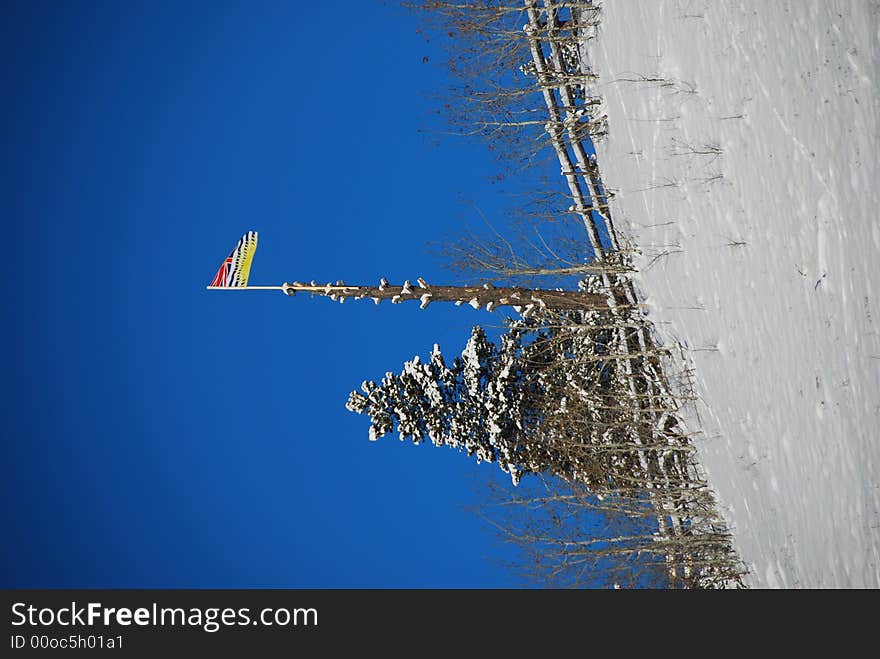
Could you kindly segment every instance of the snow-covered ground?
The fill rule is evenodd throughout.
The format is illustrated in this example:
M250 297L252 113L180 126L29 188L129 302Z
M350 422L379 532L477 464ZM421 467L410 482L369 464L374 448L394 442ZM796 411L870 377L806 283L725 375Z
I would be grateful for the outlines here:
M695 369L699 401L689 412L689 423L705 433L698 442L700 460L732 526L741 556L751 571L746 583L759 587L880 587L880 197L878 71L880 64L879 0L651 0L606 0L599 37L589 47L609 119L610 137L598 147L600 169L615 197L616 223L641 248L639 286L666 345L684 344Z

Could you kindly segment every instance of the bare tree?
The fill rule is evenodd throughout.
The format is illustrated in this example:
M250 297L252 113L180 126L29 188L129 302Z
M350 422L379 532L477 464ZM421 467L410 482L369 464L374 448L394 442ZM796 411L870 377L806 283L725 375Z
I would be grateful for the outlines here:
M601 178L592 142L603 139L608 129L583 45L594 36L600 9L588 0L426 0L416 4L452 42L449 65L461 83L444 109L455 133L485 137L491 149L521 169L548 155L557 161L565 192L543 185L518 207L524 222L500 231L486 221L487 230L466 234L443 248L455 268L485 284L433 292L422 303L443 299L491 308L506 303L518 306L524 317L511 323L497 347L477 327L461 356L448 365L436 347L428 362L409 361L400 374L387 373L381 384L368 381L349 398L348 409L370 415L372 440L396 429L402 437L460 448L482 460L498 462L517 484L525 474L545 488L539 495L516 492L503 510L526 511L530 516L492 521L505 537L528 550L547 582L583 586L601 572L608 584L701 587L741 586L743 571L710 489L697 471L691 437L678 414L683 397L670 384L668 352L656 343L651 325L641 313L628 252L613 226L611 194ZM390 291L385 287L326 288L325 294L401 301L408 284ZM577 279L578 291L518 288L525 282L564 280ZM525 296L533 305L526 309L519 303ZM514 285L494 289L496 280ZM595 513L604 521L597 529Z

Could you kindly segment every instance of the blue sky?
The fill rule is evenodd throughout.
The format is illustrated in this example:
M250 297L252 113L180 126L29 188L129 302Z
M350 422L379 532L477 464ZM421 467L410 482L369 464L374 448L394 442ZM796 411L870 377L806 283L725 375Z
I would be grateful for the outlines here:
M435 140L432 96L448 85L437 49L416 33L417 19L391 3L359 2L149 2L5 3L2 9L4 92L5 320L3 483L4 587L497 587L520 583L496 561L510 554L466 507L480 501L484 480L506 475L454 451L367 438L368 420L343 409L349 391L439 344L449 355L461 351L472 323L499 324L502 317L470 309L312 300L272 293L208 293L204 287L241 234L252 228L261 234L250 283L275 284L296 279L354 283L422 277L438 283L452 278L425 246L480 220L462 199L474 200L490 218L501 212L502 199L489 178L499 170L484 146L451 137Z

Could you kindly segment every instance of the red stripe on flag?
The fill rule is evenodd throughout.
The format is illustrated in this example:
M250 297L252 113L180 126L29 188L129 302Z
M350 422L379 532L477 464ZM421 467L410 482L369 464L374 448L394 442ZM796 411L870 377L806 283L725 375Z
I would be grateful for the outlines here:
M227 259L220 267L213 279L210 285L212 287L220 287L227 286L228 275L230 259Z

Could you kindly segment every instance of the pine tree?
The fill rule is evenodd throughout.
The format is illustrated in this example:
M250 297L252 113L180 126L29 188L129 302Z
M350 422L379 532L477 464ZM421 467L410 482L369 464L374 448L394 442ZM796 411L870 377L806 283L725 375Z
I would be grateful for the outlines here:
M616 467L631 468L623 453L602 451L601 447L621 440L609 418L623 413L613 402L619 400L610 389L616 381L609 376L614 367L597 352L606 338L601 329L593 330L589 324L570 324L565 316L555 315L556 323L548 328L546 318L511 321L498 346L488 339L483 329L476 325L460 357L447 364L436 344L427 363L416 356L397 374L388 371L380 384L367 380L348 397L347 409L371 417L369 436L372 441L396 430L401 440L432 441L435 445L460 448L480 461L497 462L516 484L524 474L546 472L604 489L611 484ZM581 422L585 414L595 421L595 428L605 432L586 433ZM572 406L578 409L578 424L567 424Z
M523 358L522 333L515 330L503 335L500 347L489 341L483 329L476 325L461 355L448 366L436 344L427 364L417 356L405 364L400 374L387 373L380 385L366 380L361 387L362 392L352 392L346 406L349 410L371 416L370 439L375 440L397 429L401 440L410 439L416 443L429 439L436 445L459 448L476 457L478 461L497 462L517 482L523 474L540 468L532 458L523 437L536 426L538 413L529 395L535 386L533 373L529 371Z

